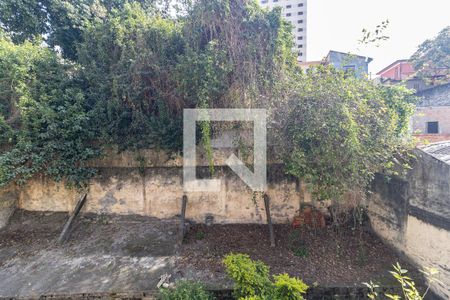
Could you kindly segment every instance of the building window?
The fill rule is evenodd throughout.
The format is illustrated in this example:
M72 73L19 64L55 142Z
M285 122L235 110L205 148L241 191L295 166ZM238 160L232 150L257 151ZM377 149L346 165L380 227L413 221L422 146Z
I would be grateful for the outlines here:
M348 74L355 74L356 66L354 65L344 65L342 68L345 73Z
M298 7L303 7L304 5L305 4L302 3L298 4Z
M302 24L303 22L303 20L298 20L298 22L297 20L298 24Z
M303 28L298 28L298 32L303 32Z
M299 46L298 44L298 48L303 48L303 45L300 44Z
M298 12L298 15L303 15L303 12Z
M277 0L273 0L274 3L279 1Z
M439 132L439 123L437 122L427 122L427 133L430 134L438 134Z
M299 56L303 56L303 53L301 52L299 52Z
M267 4L268 2L268 0L262 0L261 3L263 4Z
M286 17L290 17L291 15L291 13L287 13L286 16Z
M300 36L296 38L299 40L303 40L303 38L304 37Z
M292 8L292 5L288 5L287 4L286 9L288 9Z

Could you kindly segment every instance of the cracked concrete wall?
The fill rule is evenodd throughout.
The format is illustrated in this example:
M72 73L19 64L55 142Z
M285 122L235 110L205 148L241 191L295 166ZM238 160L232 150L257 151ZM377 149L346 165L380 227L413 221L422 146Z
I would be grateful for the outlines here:
M408 257L420 268L433 267L440 271L439 278L442 283L434 282L431 286L434 292L446 299L450 298L450 166L439 160L417 149L416 154L417 159L411 171L405 179L393 178L388 181L380 175L376 177L373 183L373 193L369 198L369 216L373 230L390 245Z
M91 180L88 189L88 196L84 211L97 213L116 214L135 214L160 218L169 218L180 214L181 208L181 199L183 195L183 178L182 159L178 157L170 157L161 152L149 151L142 151L138 154L131 152L124 152L117 154L111 152L102 159L90 163L99 167L97 176ZM253 193L238 176L227 167L223 166L228 154L218 150L214 160L220 165L215 168L214 178L220 178L222 182L221 191L217 193L188 193L187 218L199 222L204 222L206 216L213 215L216 223L266 223L266 218L263 200L259 194L254 197ZM37 211L72 211L80 195L76 190L67 189L63 183L56 183L50 180L39 177L30 181L20 190L19 207L26 210ZM272 163L268 168L268 188L267 192L271 199L271 210L273 221L277 223L285 223L292 220L302 201L310 201L310 195L305 191L305 187L301 185L292 177L285 175L282 171L280 166ZM200 154L198 176L207 171L207 159ZM137 155L142 158L136 160Z

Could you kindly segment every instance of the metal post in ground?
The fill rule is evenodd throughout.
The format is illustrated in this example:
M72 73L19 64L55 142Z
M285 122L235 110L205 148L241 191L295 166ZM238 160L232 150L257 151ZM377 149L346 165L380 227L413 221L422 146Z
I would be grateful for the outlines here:
M275 241L273 225L272 223L270 211L270 199L268 195L266 194L264 194L264 201L267 219L267 222L269 227L270 239L271 247L275 247Z

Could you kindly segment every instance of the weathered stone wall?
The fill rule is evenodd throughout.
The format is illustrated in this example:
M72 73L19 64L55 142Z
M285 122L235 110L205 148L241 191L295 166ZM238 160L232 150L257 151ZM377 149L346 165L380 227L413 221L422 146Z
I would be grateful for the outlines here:
M417 106L416 112L412 119L412 129L414 133L427 134L427 122L439 122L439 133L436 135L446 135L450 134L450 83L438 86L435 86L419 92L416 95L421 99Z
M439 133L433 135L446 135L450 134L450 106L431 106L429 107L417 107L415 114L412 119L412 129L414 133L419 134L427 134L427 122L438 122L439 126Z
M417 149L416 153L417 161L406 179L394 178L388 181L383 176L377 176L373 184L373 193L369 199L369 214L373 230L388 243L407 256L421 268L430 267L437 268L440 272L439 278L443 283L436 282L431 285L434 292L446 299L450 298L450 165L443 162Z
M183 195L183 173L181 157L170 157L162 152L148 151L136 152L123 152L119 154L110 151L104 158L90 163L99 169L98 175L89 183L87 200L84 211L97 213L134 214L163 218L169 218L180 214L181 208L181 199ZM212 215L217 223L265 223L264 203L259 195L255 198L252 191L227 167L223 166L227 153L223 151L218 151L215 157L217 164L214 177L222 179L221 191L217 193L188 193L187 218L200 222L204 221L206 216ZM79 191L67 189L63 183L56 183L44 178L35 178L20 189L19 202L19 207L26 210L39 211L72 211L79 197ZM279 165L271 164L268 168L268 188L267 192L271 199L271 211L274 222L281 223L291 220L300 206L301 201L309 201L309 195L302 186L295 179L284 174ZM206 161L200 154L198 173L199 178L208 169Z

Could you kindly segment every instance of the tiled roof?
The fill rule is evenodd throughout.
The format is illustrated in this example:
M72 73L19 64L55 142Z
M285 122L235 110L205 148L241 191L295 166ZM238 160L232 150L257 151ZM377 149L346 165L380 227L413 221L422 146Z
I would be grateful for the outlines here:
M420 149L422 150L428 154L448 164L450 164L450 141L447 141L443 142L432 144L422 148Z

